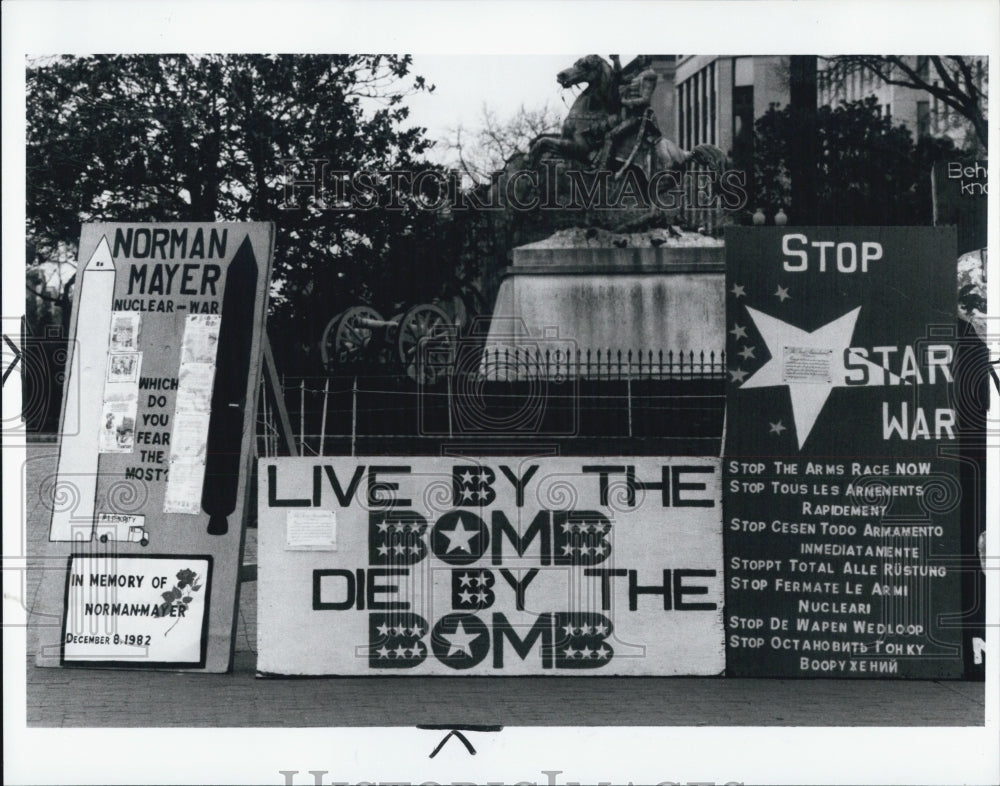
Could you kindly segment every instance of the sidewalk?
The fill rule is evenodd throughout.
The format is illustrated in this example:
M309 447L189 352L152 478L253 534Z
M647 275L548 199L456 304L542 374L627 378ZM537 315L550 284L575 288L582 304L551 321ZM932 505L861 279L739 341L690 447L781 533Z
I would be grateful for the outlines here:
M700 678L530 677L387 677L256 679L256 581L242 587L233 673L227 675L43 668L34 666L35 632L29 629L27 661L27 723L29 727L282 727L459 725L542 726L617 725L688 726L980 726L984 724L985 695L983 682L862 680L801 680ZM29 447L26 512L29 544L45 532L42 505L33 494L57 450L52 444ZM248 531L246 562L256 562L257 530ZM39 581L30 573L25 585L30 600Z

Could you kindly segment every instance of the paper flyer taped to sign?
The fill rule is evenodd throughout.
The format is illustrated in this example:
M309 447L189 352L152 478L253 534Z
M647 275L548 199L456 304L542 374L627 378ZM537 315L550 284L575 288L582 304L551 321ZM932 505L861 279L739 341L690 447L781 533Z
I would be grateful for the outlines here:
M286 548L290 550L317 550L336 551L336 516L333 511L325 510L289 510L286 516Z
M118 311L112 311L110 352L131 352L137 350L139 343L139 334L141 323L141 316L138 312Z
M170 471L164 498L164 512L170 513L197 514L201 512L201 500L204 482L207 436L209 431L212 390L221 318L217 315L189 315L186 320L181 349L181 363L179 367L170 460Z
M111 352L109 360L106 383L136 383L140 372L142 352Z
M201 498L204 476L204 458L188 458L172 455L169 466L169 479L165 493L164 504L164 512L194 515L201 513Z
M217 315L189 315L186 321L182 343L181 354L181 366L190 363L206 363L214 365L216 358L221 317Z
M98 446L99 453L131 453L134 449L138 400L138 383L142 362L142 353L137 351L140 320L139 315L113 311L110 330L110 339L106 369Z
M825 384L830 382L833 350L820 348L784 346L783 351L783 383L806 383Z
M103 408L99 441L99 452L104 453L130 453L134 450L135 428L135 421L137 405L136 399L129 397L125 397L115 400L105 400Z

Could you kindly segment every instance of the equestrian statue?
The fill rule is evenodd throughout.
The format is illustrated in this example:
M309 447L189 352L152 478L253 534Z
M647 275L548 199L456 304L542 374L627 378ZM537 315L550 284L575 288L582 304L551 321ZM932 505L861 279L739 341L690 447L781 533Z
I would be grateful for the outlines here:
M552 158L581 165L588 170L611 170L618 180L633 166L638 166L647 179L658 171L681 171L695 165L721 171L725 161L725 154L716 145L702 144L688 152L661 133L651 101L659 77L649 56L639 56L639 72L625 82L617 54L611 56L612 64L594 53L578 59L572 66L559 72L556 78L562 88L585 84L585 88L573 102L558 135L543 135L533 141L526 162L531 169Z

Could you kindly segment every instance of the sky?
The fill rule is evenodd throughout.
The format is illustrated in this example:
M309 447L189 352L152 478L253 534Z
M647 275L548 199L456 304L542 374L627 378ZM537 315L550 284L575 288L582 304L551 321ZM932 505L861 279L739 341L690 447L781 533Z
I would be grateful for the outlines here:
M423 76L436 87L434 93L414 95L407 100L413 124L427 127L429 139L447 139L450 131L459 125L470 130L479 128L482 108L486 104L501 119L513 116L521 105L530 110L541 109L546 103L564 117L581 88L562 89L556 81L556 74L590 52L582 51L577 54L541 55L414 55L412 73ZM443 145L438 145L431 157L443 163ZM626 63L634 56L622 54L622 64Z

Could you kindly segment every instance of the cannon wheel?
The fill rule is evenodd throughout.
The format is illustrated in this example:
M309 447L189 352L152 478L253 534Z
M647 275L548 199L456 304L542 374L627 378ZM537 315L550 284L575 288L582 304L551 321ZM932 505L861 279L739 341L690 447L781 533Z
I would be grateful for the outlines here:
M399 357L407 374L412 380L425 384L431 384L449 371L455 352L455 332L448 314L435 304L422 304L413 307L404 314L399 324L397 341ZM431 342L431 346L424 350L423 358L425 362L421 363L421 342Z
M337 365L355 364L366 356L376 330L358 323L361 319L382 320L380 313L369 306L357 306L348 309L331 319L324 331L320 348L324 366L329 372Z

